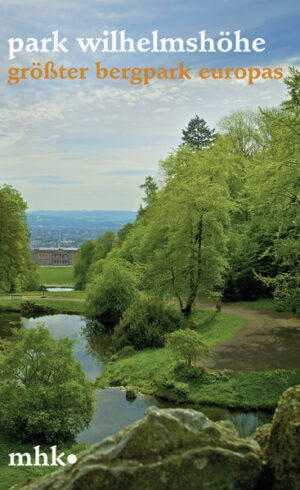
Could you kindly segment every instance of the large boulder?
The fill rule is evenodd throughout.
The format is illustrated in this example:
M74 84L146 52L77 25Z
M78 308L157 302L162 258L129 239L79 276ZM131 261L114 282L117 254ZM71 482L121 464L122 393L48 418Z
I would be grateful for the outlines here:
M243 440L239 438L233 425L229 422L214 423L201 413L193 410L177 409L161 409L150 407L143 418L119 433L96 444L80 455L76 464L62 469L37 481L26 484L26 489L37 490L91 490L95 489L108 490L182 490L186 489L193 490L211 489L220 490L246 490L255 489L261 473L262 465L259 445L253 440Z
M300 385L290 388L284 392L280 399L272 421L268 445L266 450L267 464L274 478L273 488L277 490L300 490Z

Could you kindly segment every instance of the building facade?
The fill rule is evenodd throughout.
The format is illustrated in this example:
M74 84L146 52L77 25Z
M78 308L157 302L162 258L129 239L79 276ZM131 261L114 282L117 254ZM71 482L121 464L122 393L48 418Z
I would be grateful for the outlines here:
M77 248L39 248L31 250L32 259L37 265L44 266L72 266L74 263L74 259L79 249Z

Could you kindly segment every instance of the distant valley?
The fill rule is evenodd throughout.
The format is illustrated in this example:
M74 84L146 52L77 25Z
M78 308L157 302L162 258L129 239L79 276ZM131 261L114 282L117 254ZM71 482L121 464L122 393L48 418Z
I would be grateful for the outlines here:
M92 211L50 211L45 210L41 211L31 211L26 213L31 234L30 244L31 248L50 247L77 247L86 240L93 239L109 230L117 233L119 229L129 222L134 222L136 218L136 212L130 211L106 211L102 210Z

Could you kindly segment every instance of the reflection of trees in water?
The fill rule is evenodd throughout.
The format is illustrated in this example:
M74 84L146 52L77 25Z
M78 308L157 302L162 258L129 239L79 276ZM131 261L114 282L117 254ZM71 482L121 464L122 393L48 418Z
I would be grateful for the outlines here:
M0 313L0 337L7 338L7 337L11 337L13 334L13 329L18 329L22 327L21 316L19 313L3 312L4 313Z
M106 328L100 323L96 320L86 319L85 322L86 322L85 326L81 327L80 331L80 335L84 336L87 341L86 349L88 354L89 354L93 357L100 362L104 362L108 359L112 352L112 346L111 333L108 333Z

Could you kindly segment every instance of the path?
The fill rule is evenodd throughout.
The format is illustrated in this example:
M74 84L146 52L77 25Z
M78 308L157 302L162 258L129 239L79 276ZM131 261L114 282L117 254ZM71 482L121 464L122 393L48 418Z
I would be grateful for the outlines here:
M245 326L240 330L229 340L216 346L214 358L209 366L218 369L230 369L234 370L245 369L253 370L270 369L291 369L300 367L300 321L290 315L273 311L255 310L234 306L223 306L222 311L238 315L246 320ZM81 298L52 297L41 298L43 297L22 296L18 297L12 296L1 296L0 300L8 300L12 299L52 301L69 301L84 302ZM200 301L196 305L201 308L215 309L214 304Z
M219 369L234 369L232 370L245 369L257 370L264 369L291 369L300 367L300 321L290 315L271 311L255 310L234 306L223 306L222 311L238 315L245 319L245 326L239 331L229 340L216 346L214 359L210 366ZM197 306L207 308L214 308L210 303L199 302Z

